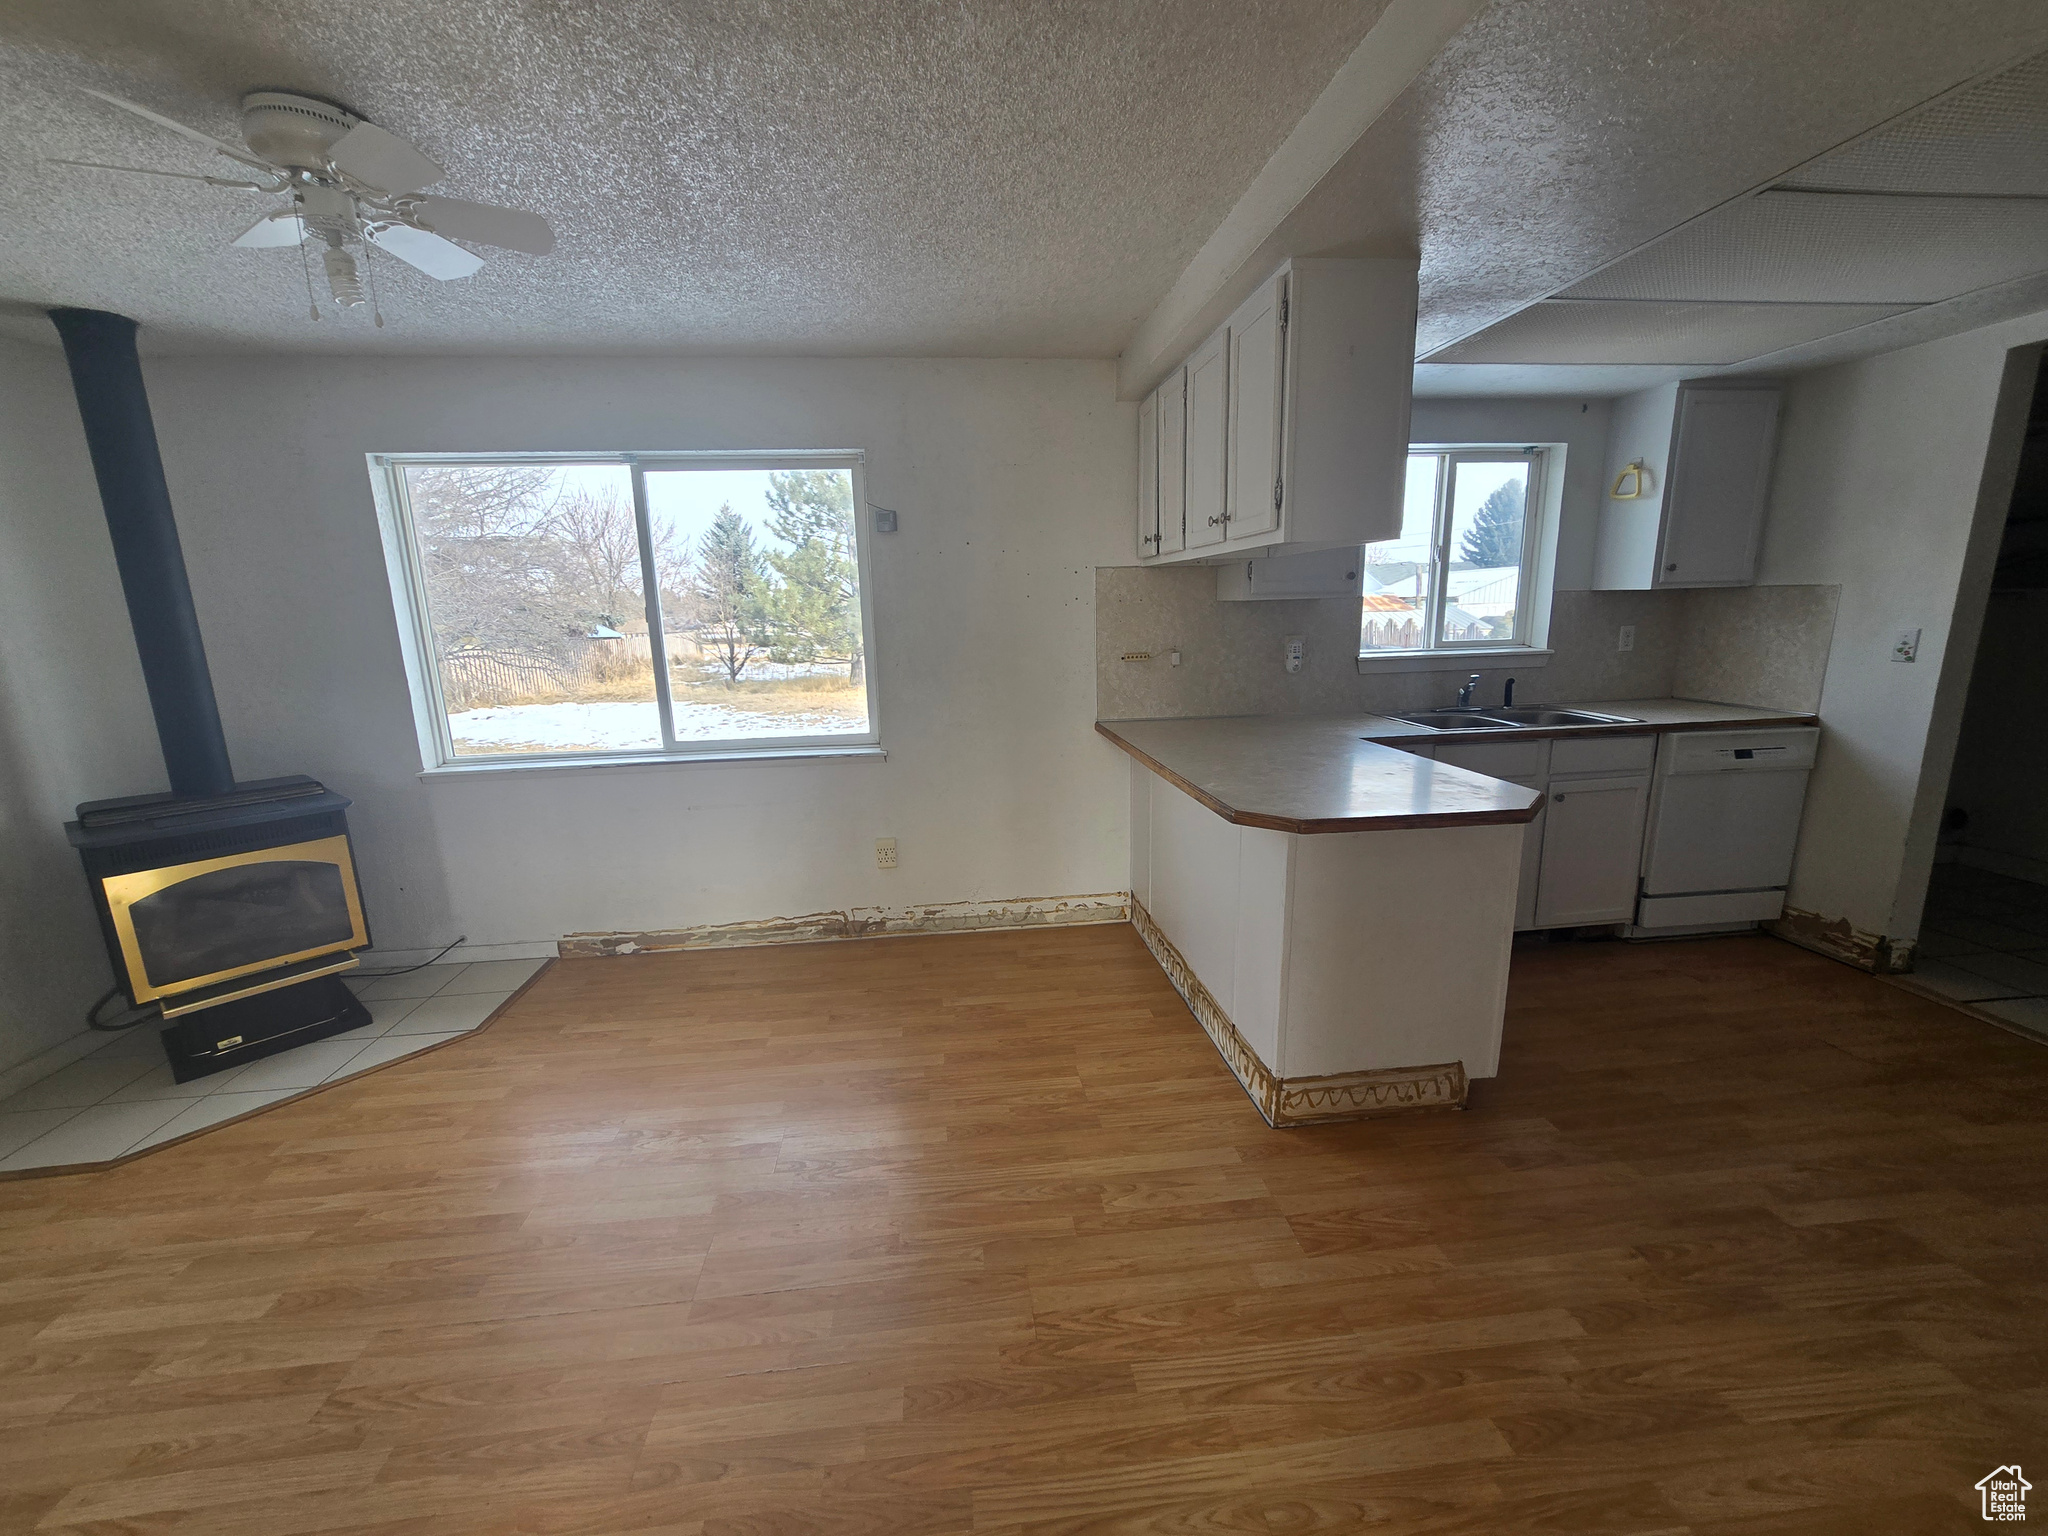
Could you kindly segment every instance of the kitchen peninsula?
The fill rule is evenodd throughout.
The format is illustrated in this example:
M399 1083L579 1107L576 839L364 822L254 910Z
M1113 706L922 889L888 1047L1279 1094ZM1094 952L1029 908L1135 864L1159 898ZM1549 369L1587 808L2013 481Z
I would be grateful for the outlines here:
M1627 721L1546 729L1434 730L1382 716L1270 716L1098 721L1096 730L1130 756L1132 915L1141 935L1269 1124L1286 1126L1464 1104L1470 1078L1492 1077L1498 1067L1509 963L1530 842L1525 829L1546 809L1544 790L1430 756L1422 743L1583 740L1574 753L1650 755L1664 733L1810 724L1812 716L1681 700L1643 700L1598 707Z
M1469 1076L1492 1076L1498 1060L1524 825L1542 806L1538 792L1362 739L1356 718L1104 721L1096 729L1131 755L1133 917L1140 933L1267 1121L1277 1126L1464 1104Z

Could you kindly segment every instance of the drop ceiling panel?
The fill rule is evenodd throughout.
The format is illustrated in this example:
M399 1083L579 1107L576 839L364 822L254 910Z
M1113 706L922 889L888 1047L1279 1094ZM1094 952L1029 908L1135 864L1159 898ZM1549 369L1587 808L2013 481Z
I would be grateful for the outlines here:
M1428 356L1429 363L1590 365L1611 364L1714 366L1731 364L1899 314L1911 306L1879 304L1781 304L1557 300L1537 303L1469 338Z
M1593 299L1757 301L1775 303L1931 303L2048 269L2048 199L1906 197L1771 190L1720 209L1562 292L1562 297Z
M1805 165L1785 183L1792 186L1911 192L1945 196L1998 193L2048 196L2048 56L2042 56L1953 94L1904 121Z

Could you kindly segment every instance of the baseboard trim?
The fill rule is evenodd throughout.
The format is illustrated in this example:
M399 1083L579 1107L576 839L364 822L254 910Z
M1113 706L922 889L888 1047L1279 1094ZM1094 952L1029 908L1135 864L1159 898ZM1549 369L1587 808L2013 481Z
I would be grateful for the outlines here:
M1911 970L1914 945L1911 940L1897 940L1856 929L1845 919L1830 919L1816 913L1787 906L1780 917L1763 925L1765 931L1800 947L1878 975L1899 974Z
M577 933L562 937L555 949L561 958L586 958L668 951L808 943L926 934L1121 923L1130 919L1131 901L1127 891L1081 895L922 905L897 908L866 907L740 922L699 925L665 930Z
M1470 1086L1461 1062L1287 1079L1276 1077L1243 1038L1236 1026L1135 896L1130 901L1131 922L1224 1061L1268 1124L1278 1129L1350 1121L1399 1113L1464 1108Z

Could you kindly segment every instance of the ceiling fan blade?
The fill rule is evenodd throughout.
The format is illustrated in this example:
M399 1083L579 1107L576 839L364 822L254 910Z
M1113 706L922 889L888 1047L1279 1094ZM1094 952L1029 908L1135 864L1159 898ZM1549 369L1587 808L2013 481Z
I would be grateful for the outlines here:
M360 122L333 145L328 155L335 167L356 180L391 195L414 192L443 178L445 171L412 145L371 123Z
M277 168L246 150L238 148L135 103L91 88L81 87L87 94L143 118L239 162L269 172Z
M281 190L281 182L266 186L256 183L198 174L53 157L45 157L45 163L199 181L213 186L230 189L265 192Z
M249 249L287 247L302 243L306 235L305 227L295 209L281 209L265 215L232 242L234 246Z
M483 259L432 232L401 224L370 224L365 231L369 239L388 252L432 277L447 280L471 275L484 265Z
M417 215L422 223L444 236L539 255L549 254L554 248L554 236L545 219L529 212L438 196L427 196L418 201Z

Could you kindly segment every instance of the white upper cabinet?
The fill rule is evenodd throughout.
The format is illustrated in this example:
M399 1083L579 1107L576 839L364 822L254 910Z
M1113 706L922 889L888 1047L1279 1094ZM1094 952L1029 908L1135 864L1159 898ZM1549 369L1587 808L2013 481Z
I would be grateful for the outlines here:
M1159 467L1158 396L1157 391L1141 403L1139 411L1139 446L1137 488L1137 545L1140 557L1152 555L1159 540Z
M1283 376L1287 277L1283 273L1264 285L1226 324L1230 356L1226 525L1232 540L1269 532L1278 526L1283 487L1279 473L1283 428Z
M1769 489L1781 395L1777 387L1706 384L1671 384L1616 401L1610 434L1607 485L1596 549L1594 587L1606 590L1748 585L1754 582Z
M1185 547L1187 400L1187 369L1174 369L1155 393L1158 415L1158 538L1153 547L1154 554L1177 552Z
M1141 560L1184 547L1186 408L1186 369L1177 369L1141 404L1139 414L1137 546Z
M1186 366L1187 419L1185 513L1185 548L1190 550L1214 547L1224 541L1226 512L1227 432L1229 415L1227 330L1219 330L1191 356Z
M1141 545L1141 558L1217 561L1251 553L1282 554L1354 546L1398 535L1408 438L1416 295L1415 263L1382 259L1303 259L1290 262L1261 285L1156 391L1144 416L1141 475L1141 539L1158 523L1160 538ZM1177 488L1186 537L1176 549L1169 513ZM1185 404L1177 423L1170 405L1177 389ZM1176 456L1170 436L1176 425L1185 433ZM1171 482L1176 458L1185 475L1178 488Z

